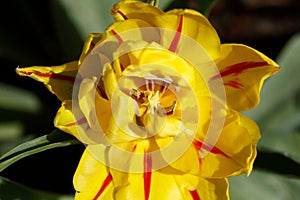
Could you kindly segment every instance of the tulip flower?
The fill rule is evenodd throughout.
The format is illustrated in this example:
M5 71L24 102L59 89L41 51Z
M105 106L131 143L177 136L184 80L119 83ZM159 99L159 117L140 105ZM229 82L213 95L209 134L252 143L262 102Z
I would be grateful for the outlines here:
M190 9L176 9L165 12L152 5L136 1L124 0L114 5L111 12L116 21L107 28L104 33L90 33L86 41L79 60L58 66L36 66L16 69L19 75L31 77L42 83L63 102L53 122L56 127L74 136L87 146L74 175L75 199L142 199L146 200L165 199L181 199L200 200L229 199L228 177L251 172L257 152L256 147L261 133L256 123L240 113L255 107L259 102L260 91L265 79L278 72L279 66L269 58L253 48L240 44L221 44L216 31L206 18L198 12Z

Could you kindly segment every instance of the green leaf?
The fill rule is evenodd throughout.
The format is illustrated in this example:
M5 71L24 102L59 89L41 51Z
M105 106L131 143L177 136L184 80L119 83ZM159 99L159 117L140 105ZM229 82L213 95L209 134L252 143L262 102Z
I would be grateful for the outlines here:
M80 144L80 143L76 138L57 129L51 133L47 135L42 136L27 142L21 144L5 154L1 157L0 158L0 172L15 162L27 156L41 152L50 149L58 147L62 147L71 145Z
M34 190L30 188L24 186L20 184L14 182L3 177L0 177L0 199L4 200L9 199L11 200L16 199L14 200L18 199L43 200L71 200L75 197L65 195L50 193L42 191Z
M86 40L88 33L103 32L106 28L106 27L114 21L112 16L110 14L111 7L120 0L84 0L86 1L78 0L59 0L59 2L75 26L77 27L82 39Z
M199 11L205 15L205 16L209 16L209 13L212 7L216 1L214 0L200 0L200 2Z
M4 108L9 110L20 111L28 112L32 113L36 113L40 110L41 106L41 103L38 98L37 95L30 91L13 86L8 84L2 83L0 81L0 108Z
M263 170L269 172L271 172L295 178L300 178L300 163L298 163L294 160L284 155L277 152L272 152L264 150L259 150L258 153L257 157L254 164L255 169Z
M175 1L170 1L170 4L166 5L165 11L166 9L166 11L177 8L187 8L188 6L188 1L174 0ZM161 4L161 1L160 2Z
M175 8L193 8L199 11L203 14L207 16L208 16L210 9L215 1L213 0L202 0L196 1L192 3L191 2L193 1L185 1L179 0L175 0L173 1L169 1L172 2L168 5L167 10ZM192 4L194 3L195 5ZM199 8L196 8L197 7Z
M257 199L262 200L294 200L299 199L300 193L300 180L296 179L291 179L283 176L256 170L254 170L249 176L245 175L238 176L229 178L230 188L229 186L230 192L231 200L253 200Z

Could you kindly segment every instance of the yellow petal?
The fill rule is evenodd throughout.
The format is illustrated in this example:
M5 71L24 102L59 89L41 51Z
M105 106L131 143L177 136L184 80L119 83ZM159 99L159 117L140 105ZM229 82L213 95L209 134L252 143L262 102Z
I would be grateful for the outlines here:
M228 179L204 179L200 178L199 181L199 183L197 191L199 195L200 198L206 200L229 200L229 184L227 180Z
M79 140L85 143L88 142L89 144L100 143L102 144L106 142L105 135L111 113L110 102L102 98L96 88L97 86L97 80L95 77L92 79L86 79L82 80L80 86L78 94L78 104L75 104L76 106L72 111L74 115L79 119L82 115L86 120L87 125L80 126L79 133L78 132L80 138ZM86 138L90 138L91 141L86 141ZM98 117L98 115L105 115L104 116ZM97 105L97 110L96 108Z
M88 121L81 111L75 105L75 109L73 106L74 101L68 100L62 102L62 105L58 111L54 120L54 125L61 130L74 136L83 143L90 144L97 143L100 139L99 133L95 131L89 126ZM106 120L101 120L104 121Z
M180 43L181 35L184 35L189 37L203 47L211 58L215 58L219 56L220 47L220 43L219 38L215 30L206 18L201 14L193 10L185 9L175 9L164 13L160 10L154 6L140 2L129 1L127 2L122 1L114 6L112 13L114 17L118 20L136 19L140 19L155 27L161 28L161 44L167 49L171 49L172 51L176 51L176 47L181 45L175 43ZM174 30L169 32L167 29ZM175 32L179 31L179 35ZM188 47L193 49L193 46ZM192 52L191 49L188 51Z
M185 9L175 9L169 11L162 15L148 20L148 23L153 24L154 26L166 29L170 29L178 32L181 34L175 33L170 33L169 31L165 31L164 41L162 45L173 51L174 50L180 54L180 51L185 51L193 53L193 49L195 45L184 46L180 48L181 43L192 42L192 41L201 46L206 52L210 58L214 59L218 57L220 52L220 41L216 31L205 17L201 14L193 10ZM178 40L178 48L171 49L174 44L175 40ZM199 52L199 56L201 56L202 52Z
M78 134L77 126L79 125L82 126L86 121L85 117L83 115L81 120L77 120L74 115L72 111L72 102L71 100L67 100L62 102L62 105L58 111L54 120L54 125L61 130L75 136L75 137L79 139L80 138Z
M118 171L112 170L111 171L115 187L115 199L122 199L126 200L135 199L151 200L162 199L187 200L197 200L201 199L210 200L229 200L228 187L228 183L226 179L204 179L200 177L182 173L176 171L171 169L169 166L160 170L147 173L126 173Z
M58 97L61 101L68 100L72 99L73 85L76 78L78 67L78 61L72 61L74 62L67 63L60 66L44 67L45 66L38 67L40 66L36 66L24 68L17 68L16 71L19 75L24 76L28 76L32 78L45 84L48 89Z
M123 21L119 21L115 22L112 24L107 28L105 33L101 42L103 41L111 43L111 41L115 41L122 45L123 42L130 41L138 41L151 43L152 42L159 42L160 40L160 34L159 30L155 28L150 24L149 23L139 19L128 19L130 20ZM128 48L126 49L122 49L123 53L127 53Z
M88 146L81 159L77 169L73 180L76 191L75 199L79 200L84 199L107 199L126 200L137 199L152 200L161 199L196 200L200 199L215 200L228 200L228 184L226 179L204 179L193 175L180 172L170 167L166 167L155 171L152 170L152 159L149 157L145 157L141 161L140 165L144 168L144 172L140 173L137 173L133 171L127 171L123 172L115 169L109 168L96 157L100 155L105 158L105 152L111 151L109 149L101 145L91 145L93 146ZM144 145L137 147L137 153L143 151Z
M256 156L256 146L259 139L260 135L259 129L255 122L233 110L228 110L225 122L224 127L218 139L217 143L213 146L211 146L202 142L198 137L194 143L197 150L202 149L199 151L200 171L201 176L209 178L223 178L234 175L238 175L242 173L250 173L252 169L254 160Z
M89 150L85 150L75 173L73 181L76 192L75 199L78 200L84 200L89 199L102 200L113 199L113 187L112 178L109 172L109 169L98 160L91 154ZM105 151L105 146L98 145L99 155Z
M79 64L80 66L81 64L85 58L95 46L98 41L100 41L102 38L102 34L100 33L90 33L88 36L88 37L84 44L81 55L78 62Z
M118 20L137 19L141 19L145 21L150 18L153 18L153 16L162 14L163 12L158 8L149 4L144 3L136 1L125 1L123 0L113 6L111 13L117 21Z
M224 82L225 87L227 96L227 101L229 106L234 109L240 111L244 111L250 109L254 107L259 103L260 97L260 91L265 79L274 74L279 70L279 66L273 61L258 51L244 45L236 44L223 44L221 47L221 57L216 62L220 72L220 75L215 75L217 76L211 78L211 81L221 76Z

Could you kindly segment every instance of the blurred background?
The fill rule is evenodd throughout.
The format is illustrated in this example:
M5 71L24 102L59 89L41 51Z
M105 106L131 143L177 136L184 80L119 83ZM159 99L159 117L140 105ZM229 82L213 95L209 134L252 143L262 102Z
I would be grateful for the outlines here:
M275 60L283 67L278 74L267 81L262 93L262 100L260 105L255 109L245 114L255 119L261 127L263 137L259 144L259 148L263 153L258 155L253 172L250 177L242 176L230 179L231 187L230 192L233 200L246 199L280 199L289 200L300 199L299 163L300 159L300 37L300 0L217 0L213 2L209 0L160 0L160 8L167 10L174 8L192 8L205 13L219 34L222 43L242 43L253 47ZM16 67L36 66L49 66L58 65L78 59L84 42L89 32L102 32L113 20L109 12L116 0L34 0L28 1L18 0L2 1L0 16L0 65L1 69L0 82L0 156L9 150L21 143L54 131L53 120L61 102L40 83L25 77L19 77L15 72ZM74 193L72 178L84 149L83 145L78 144L66 147L48 150L25 158L15 163L0 173L6 179L0 180L0 197L4 195L3 182L11 188L15 187L26 194L30 194L38 191L42 194L49 194L49 199L56 199L51 194L63 194L58 196L67 198Z

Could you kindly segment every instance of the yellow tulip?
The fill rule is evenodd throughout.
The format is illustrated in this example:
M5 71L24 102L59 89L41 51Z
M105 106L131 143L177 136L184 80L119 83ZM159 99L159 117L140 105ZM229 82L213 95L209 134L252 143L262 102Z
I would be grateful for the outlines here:
M146 199L183 199L200 200L229 199L228 184L227 177L251 172L256 155L256 146L261 133L255 122L239 113L252 108L259 104L259 96L264 80L277 72L279 67L275 62L256 50L241 44L220 44L219 38L215 30L206 18L196 11L187 9L176 9L165 12L154 6L137 1L125 0L114 5L111 12L116 21L107 28L104 33L89 34L79 60L59 66L46 67L36 66L16 69L19 75L31 77L42 83L63 102L54 121L56 127L75 136L87 146L74 177L75 199Z

